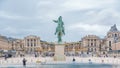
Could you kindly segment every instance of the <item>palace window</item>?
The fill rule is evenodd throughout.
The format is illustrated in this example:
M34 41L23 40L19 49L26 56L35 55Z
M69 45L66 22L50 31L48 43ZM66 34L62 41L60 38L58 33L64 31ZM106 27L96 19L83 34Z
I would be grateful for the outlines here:
M111 47L111 41L109 41L109 47Z
M105 54L105 52L102 53Z
M91 51L93 51L93 48L91 48Z
M36 46L36 43L34 43L34 46Z
M95 50L96 52L96 47Z
M29 39L26 40L29 42Z
M115 37L117 37L117 34L115 34Z
M32 53L32 48L30 50Z
M89 42L89 39L88 40Z
M34 42L36 42L36 39L34 39Z
M29 43L27 43L28 48L29 47Z
M31 48L33 46L32 42L31 44Z
M93 43L91 43L91 46L93 46Z
M93 40L96 41L96 39Z

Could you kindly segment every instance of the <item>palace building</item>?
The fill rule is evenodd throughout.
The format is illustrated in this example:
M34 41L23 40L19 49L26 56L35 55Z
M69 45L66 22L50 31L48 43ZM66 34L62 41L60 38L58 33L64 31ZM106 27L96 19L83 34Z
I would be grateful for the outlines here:
M101 40L98 36L94 35L89 35L82 38L82 45L86 47L87 49L87 54L91 54L92 55L97 54L95 55L99 54L100 47L101 43Z
M0 34L0 49L9 50L11 50L11 43L12 45L11 41L9 41L5 36L1 36Z
M25 37L23 41L24 41L24 47L26 52L29 53L33 53L39 49L41 48L40 39L40 37L35 36L31 35L26 37Z
M104 55L113 56L114 53L114 55L119 54L120 50L120 32L117 28L116 25L113 25L107 33L105 37L106 38L100 38L99 36L93 35L87 35L80 40L81 41L75 42L66 42L64 43L65 47L65 55L68 56L84 56L82 55L87 56L85 55L93 56L97 56ZM55 43L53 42L42 41L40 37L32 35L28 35L30 36L27 36L22 39L15 39L10 40L7 38L3 36L0 36L0 49L7 50L12 50L16 51L16 55L34 54L37 54L47 56L53 56L55 51Z

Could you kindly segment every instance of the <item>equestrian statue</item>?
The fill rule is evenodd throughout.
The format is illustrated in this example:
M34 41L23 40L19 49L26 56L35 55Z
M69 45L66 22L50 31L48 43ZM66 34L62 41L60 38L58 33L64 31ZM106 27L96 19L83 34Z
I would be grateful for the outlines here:
M58 20L53 20L54 22L58 24L56 28L55 35L57 34L58 40L58 44L61 44L62 42L62 36L65 35L64 26L64 22L62 20L62 16L59 16Z

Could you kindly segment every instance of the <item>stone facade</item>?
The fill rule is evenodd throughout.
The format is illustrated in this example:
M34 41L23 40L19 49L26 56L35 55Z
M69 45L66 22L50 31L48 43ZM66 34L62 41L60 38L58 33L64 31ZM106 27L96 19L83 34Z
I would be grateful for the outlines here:
M0 49L9 50L13 49L12 48L11 44L12 46L12 43L6 39L6 37L2 36L0 36Z
M38 51L40 48L41 50L40 37L35 36L31 35L26 37L25 37L23 41L24 41L24 46L26 53L34 53Z
M55 51L55 44L52 42L41 41L41 55L44 56L53 56Z
M117 52L120 48L119 49L120 36L120 32L117 28L116 25L113 25L109 31L107 32L107 36L105 37L106 43L105 43L107 50L107 51L110 56L116 56L114 55L113 54L113 53L116 54L117 53L116 50ZM117 49L117 47L118 47L118 48Z
M99 54L100 48L101 40L98 36L94 35L89 35L82 38L82 45L86 47L87 49L87 54L91 54L92 55L97 54L95 55Z
M75 42L65 43L65 49L64 47L65 51L65 54L68 56L73 55L77 55L81 54L81 51L83 51L81 43L81 41L77 42Z
M120 50L120 42L116 42L118 43L113 43L112 46L112 50Z
M23 43L24 45L23 40L19 39L18 39L12 42L12 50L15 50L16 51L16 55L24 55L24 47Z

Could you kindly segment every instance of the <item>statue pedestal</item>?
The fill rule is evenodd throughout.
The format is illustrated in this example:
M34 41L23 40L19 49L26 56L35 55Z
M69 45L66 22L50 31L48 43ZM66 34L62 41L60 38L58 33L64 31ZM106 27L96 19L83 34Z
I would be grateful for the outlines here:
M65 61L64 48L64 44L56 44L55 47L55 52L54 61Z

